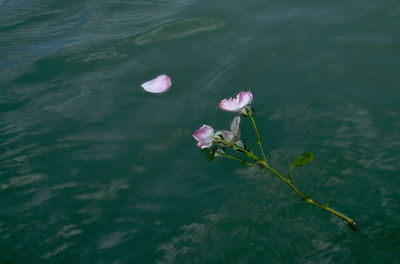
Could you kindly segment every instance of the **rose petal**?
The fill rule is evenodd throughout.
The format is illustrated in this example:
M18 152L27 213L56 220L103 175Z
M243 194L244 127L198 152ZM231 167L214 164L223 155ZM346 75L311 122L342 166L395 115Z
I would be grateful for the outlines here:
M204 125L198 129L193 135L193 136L198 143L197 146L198 146L203 149L203 148L207 148L211 146L213 141L213 137L214 131L212 127L205 125Z
M237 95L238 105L238 106L240 109L246 106L247 105L251 104L252 100L253 100L253 96L251 92L249 91L245 92L241 92Z
M231 123L230 128L231 126L231 132L233 133L234 137L235 140L239 138L240 138L240 132L239 128L240 122L241 121L240 116L236 116Z
M228 141L229 142L233 142L235 137L234 133L233 133L230 131L224 130L220 130L222 131L218 131L222 134L224 140ZM223 145L225 145L224 143Z
M234 112L239 112L252 102L253 98L253 94L249 91L245 91L247 92L241 92L234 98L224 99L220 102L219 107L224 110Z
M239 111L238 103L236 98L230 98L228 99L224 99L220 102L219 107L224 110L229 111Z
M168 91L172 85L170 77L166 75L159 75L159 76L153 79L142 84L141 86L145 91L153 93L162 93Z

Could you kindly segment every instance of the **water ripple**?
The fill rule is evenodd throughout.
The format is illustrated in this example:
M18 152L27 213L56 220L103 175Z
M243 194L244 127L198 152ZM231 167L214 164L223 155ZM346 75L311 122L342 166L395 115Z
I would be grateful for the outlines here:
M135 41L135 45L143 45L154 42L159 42L188 37L197 33L202 32L212 31L220 28L224 26L224 22L219 20L208 18L189 18L178 21L176 21L161 26L155 29L148 33L138 37Z

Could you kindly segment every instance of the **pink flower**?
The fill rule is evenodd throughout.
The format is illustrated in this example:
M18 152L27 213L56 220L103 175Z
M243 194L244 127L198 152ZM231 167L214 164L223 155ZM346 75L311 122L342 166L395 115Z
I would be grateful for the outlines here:
M206 125L202 125L193 135L193 136L198 143L196 145L202 149L207 148L211 146L213 142L214 131L212 127Z
M145 91L153 93L162 93L168 91L172 85L170 77L166 75L159 75L159 76L153 79L142 84L141 86Z
M224 99L220 102L219 107L224 110L234 112L239 112L243 110L247 105L251 104L253 97L252 93L249 91L245 91L247 92L241 92L235 97L237 98L232 98Z

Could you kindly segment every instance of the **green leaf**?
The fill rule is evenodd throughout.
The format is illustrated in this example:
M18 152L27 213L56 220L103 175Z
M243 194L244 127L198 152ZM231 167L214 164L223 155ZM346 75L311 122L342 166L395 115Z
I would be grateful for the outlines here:
M245 149L245 148L244 144L242 140L237 140L235 143L237 146L243 149ZM237 149L233 148L236 150L239 150Z
M309 162L313 160L314 159L314 155L310 152L308 153L304 153L299 156L294 160L293 160L291 164L291 168L296 167L301 167L305 165Z
M288 176L289 181L291 178L291 176L290 176L294 167L301 167L305 165L309 162L313 160L314 159L314 155L310 152L308 153L304 153L299 156L292 161L290 171L289 169Z
M212 162L215 158L214 154L212 152L208 152L206 155L206 162Z
M224 149L222 148L218 148L214 153L214 157L220 157L224 155L225 153Z
M207 162L210 162L214 160L215 159L215 155L214 155L217 148L217 147L213 146L215 147L203 149L202 152L205 153L206 157L205 157Z

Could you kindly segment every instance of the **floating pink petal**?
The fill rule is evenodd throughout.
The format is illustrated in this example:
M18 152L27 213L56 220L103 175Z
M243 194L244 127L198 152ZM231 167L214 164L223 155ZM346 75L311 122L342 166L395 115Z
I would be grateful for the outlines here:
M207 148L211 146L213 142L213 138L214 132L213 128L207 125L202 125L193 135L193 136L198 143L196 145L202 149Z
M247 92L241 92L235 97L237 98L232 98L224 99L220 102L219 107L224 110L234 112L239 112L245 107L251 103L253 99L253 94L249 91L245 91Z
M165 92L169 90L172 84L170 77L166 75L159 75L159 76L153 79L142 84L141 86L145 91L153 93L161 93Z

